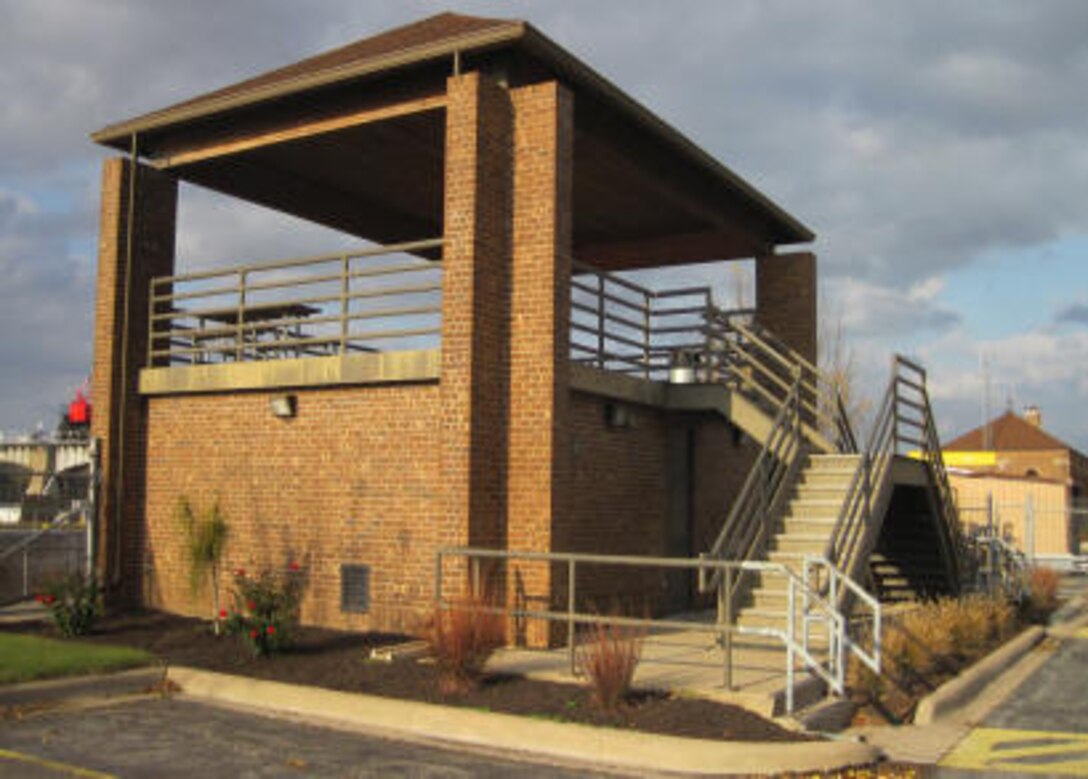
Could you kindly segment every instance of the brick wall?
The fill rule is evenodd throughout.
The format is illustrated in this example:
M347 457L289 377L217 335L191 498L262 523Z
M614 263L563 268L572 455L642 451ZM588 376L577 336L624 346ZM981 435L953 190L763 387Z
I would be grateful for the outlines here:
M144 497L143 469L146 458L146 404L137 392L138 368L146 363L148 323L148 294L151 277L173 273L177 191L176 179L143 165L137 167L131 274L127 266L127 241L129 233L129 161L121 159L107 159L103 167L91 391L96 410L92 420L92 434L102 440L98 572L117 598L139 600L138 577L122 574L140 569L139 555L144 544L140 519Z
M572 465L571 485L572 509L569 522L557 538L555 550L606 554L687 557L708 551L722 524L731 501L746 477L759 447L736 435L728 423L712 414L670 414L659 409L631 404L624 406L630 417L629 428L609 428L605 408L611 401L586 393L574 393L571 405ZM611 608L620 592L623 607L658 612L683 609L701 601L694 594L694 574L667 574L663 569L586 566L578 575L579 600L599 608ZM687 536L682 550L676 539ZM677 532L676 523L689 526Z
M502 547L505 529L506 450L508 417L508 354L510 223L512 175L512 111L506 90L476 72L448 80L444 224L441 398L441 480L445 494L444 511L434 530L448 544Z
M507 544L514 550L549 551L552 547L554 525L567 515L570 490L568 482L569 330L569 281L571 264L571 188L573 141L573 109L570 92L553 82L511 91L514 113L514 177L513 248L510 295L510 404ZM547 565L517 563L507 573L508 595L521 605L545 606L554 594ZM539 642L543 626L525 626L517 638ZM566 587L564 578L556 586Z
M802 252L789 254L761 256L756 260L756 320L814 364L817 364L817 310L816 259L813 253Z
M218 500L230 526L225 569L275 567L297 559L308 575L302 614L303 622L349 628L415 629L432 596L435 545L441 542L431 526L442 511L444 488L440 476L440 389L431 384L298 391L297 416L291 419L274 418L269 408L270 392L154 397L150 402L148 428L146 572L139 572L150 603L174 612L210 615L210 595L191 598L183 537L175 512L178 498L186 495L200 511ZM340 613L340 564L370 564L371 608L367 615Z

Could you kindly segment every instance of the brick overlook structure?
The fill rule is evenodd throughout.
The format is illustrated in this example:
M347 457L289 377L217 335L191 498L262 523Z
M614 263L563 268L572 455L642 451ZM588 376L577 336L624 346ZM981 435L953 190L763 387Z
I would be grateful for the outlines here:
M756 259L757 321L802 356L815 363L815 258L809 253L776 254L775 246L810 242L813 233L622 92L526 23L443 14L103 130L93 138L128 155L105 162L94 361L95 434L104 440L99 566L116 596L181 612L201 613L202 600L192 601L174 506L183 494L202 507L218 500L230 522L228 566L278 565L297 558L308 572L303 621L337 627L412 630L432 596L435 549L446 546L694 557L709 547L759 448L757 426L662 379L670 356L664 327L625 337L604 329L630 318L611 308L623 287L609 273L703 261ZM440 272L440 303L405 306L390 292L390 307L439 318L432 342L390 349L390 330L364 337L361 323L393 314L367 309L363 283L392 270L337 261L332 274L292 300L258 298L278 283L261 268L237 269L226 315L222 297L198 307L197 275L174 278L176 182L185 181L281 210L384 246L435 239L394 252L420 273ZM587 571L578 588L597 597L644 597L660 609L691 604L691 584L683 579ZM508 595L543 605L562 599L565 586L544 563L506 569ZM366 603L344 606L344 566L367 566ZM633 349L635 357L610 358L606 341ZM599 329L578 325L577 316L595 307ZM294 407L285 417L270 412L274 400ZM641 290L648 322L652 292ZM427 330L410 322L398 332Z

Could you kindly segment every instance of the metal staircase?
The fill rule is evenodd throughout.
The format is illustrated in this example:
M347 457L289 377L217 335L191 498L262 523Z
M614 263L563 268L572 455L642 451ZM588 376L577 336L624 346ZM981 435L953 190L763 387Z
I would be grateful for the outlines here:
M667 408L679 410L716 410L762 445L738 496L725 509L717 537L702 558L741 564L738 575L724 575L721 568L700 578L700 590L716 593L720 620L735 622L742 635L769 637L780 642L793 657L841 694L847 654L853 654L879 673L880 603L857 582L873 580L870 564L904 460L921 472L946 589L954 591L965 577L965 547L944 468L926 387L925 370L900 356L894 359L891 380L864 446L859 447L835 380L753 320L753 311L726 311L714 306L708 287L652 291L623 278L577 264L578 278L572 280L571 358L576 363L654 381L694 384L667 395ZM874 627L872 652L863 651L848 635L849 617L856 608L868 609Z

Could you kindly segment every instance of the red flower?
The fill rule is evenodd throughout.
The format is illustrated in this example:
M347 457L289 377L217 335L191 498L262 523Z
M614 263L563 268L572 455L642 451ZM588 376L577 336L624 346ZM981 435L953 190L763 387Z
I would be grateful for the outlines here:
M255 604L253 600L247 602L247 609L251 612L255 610Z
M257 639L259 635L259 631L255 629L251 629L250 634L251 639Z
M56 600L55 596L51 595L46 595L43 602L47 605L53 604Z
M35 595L35 598L36 602L40 603L44 603L45 601L45 597L44 595L39 593Z
M225 619L228 617L228 613L226 609L221 609L219 613L219 618L221 619Z
M274 625L268 625L266 629L266 633L269 635L274 635L276 631Z
M236 570L235 575L238 577L244 577L246 572L245 573L245 569L240 567Z
M289 565L290 571L295 572L300 571L300 566L297 561L292 561Z

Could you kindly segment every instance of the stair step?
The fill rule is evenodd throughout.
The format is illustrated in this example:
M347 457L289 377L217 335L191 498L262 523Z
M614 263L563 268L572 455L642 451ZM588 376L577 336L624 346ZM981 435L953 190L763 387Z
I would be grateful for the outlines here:
M788 518L783 523L783 532L791 534L795 533L808 534L822 534L825 539L829 538L837 525L837 519L828 517L805 517L803 518Z
M835 501L840 504L846 498L846 485L816 483L814 484L799 483L793 488L791 500L820 500Z
M817 455L811 455L807 465L808 469L819 470L831 470L849 468L856 469L860 460L860 455L846 454L819 454Z
M806 554L821 554L826 551L828 544L828 538L826 534L811 535L795 534L791 533L777 536L772 543L774 551L791 552Z
M794 500L788 506L783 517L787 520L793 518L818 518L837 517L842 507L843 501L841 498L837 500L818 500L814 499Z

